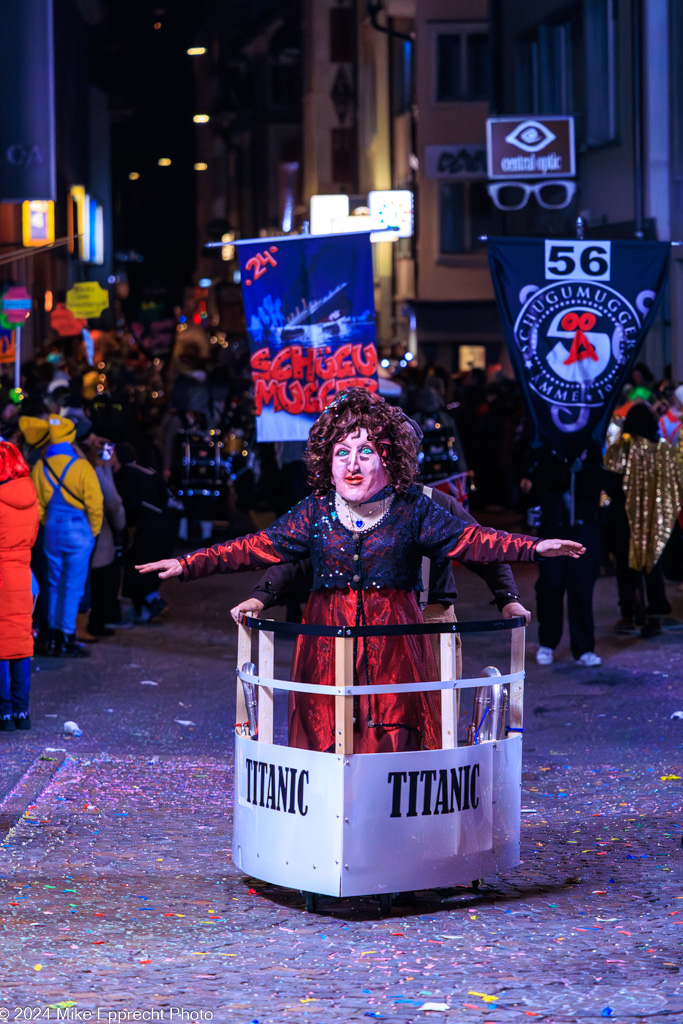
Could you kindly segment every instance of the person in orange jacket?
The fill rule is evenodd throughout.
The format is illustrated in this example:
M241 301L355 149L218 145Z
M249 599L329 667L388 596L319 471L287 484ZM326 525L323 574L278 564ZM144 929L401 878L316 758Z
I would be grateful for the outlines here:
M32 617L33 602L31 568L31 549L36 540L39 519L37 495L30 477L30 470L18 448L10 442L0 441L0 732L30 729L29 704L30 678L30 663L33 652Z
M90 463L74 446L76 426L72 420L57 416L49 416L50 444L33 468L32 477L38 496L41 523L46 527L44 542L49 574L49 626L47 654L54 656L84 657L90 652L76 641L76 621L79 605L84 592L92 551L103 521L103 496L95 471Z

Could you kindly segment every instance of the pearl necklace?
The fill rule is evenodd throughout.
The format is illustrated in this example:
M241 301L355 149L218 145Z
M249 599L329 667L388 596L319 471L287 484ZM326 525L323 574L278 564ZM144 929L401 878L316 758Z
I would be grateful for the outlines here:
M373 502L349 503L339 492L335 492L335 507L342 521L346 518L346 525L354 532L364 532L374 527L383 519L392 503L395 495L391 494L381 499L378 504L364 512L360 511L364 505L369 505Z

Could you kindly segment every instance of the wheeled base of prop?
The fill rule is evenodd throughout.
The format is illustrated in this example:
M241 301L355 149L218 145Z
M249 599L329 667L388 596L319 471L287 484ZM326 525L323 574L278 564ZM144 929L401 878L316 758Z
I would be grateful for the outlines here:
M319 909L319 900L325 898L335 898L333 897L326 897L322 894L308 891L302 891L306 911L310 913L317 913ZM388 916L391 911L394 899L401 894L396 893L382 893L377 896L381 916Z
M379 906L380 915L384 917L390 914L395 901L407 894L397 893L381 893L376 896ZM306 912L311 913L317 913L320 909L320 899L334 899L339 897L330 897L317 893L309 891L302 891ZM478 892L482 880L476 879L472 881L472 888L474 892Z

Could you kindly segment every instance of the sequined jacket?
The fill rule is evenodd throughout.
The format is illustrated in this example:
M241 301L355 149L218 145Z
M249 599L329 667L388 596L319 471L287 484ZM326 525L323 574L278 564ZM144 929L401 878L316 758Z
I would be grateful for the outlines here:
M266 567L281 562L297 562L310 555L313 567L312 590L332 587L356 589L386 588L408 591L419 591L421 560L424 556L437 560L452 558L473 561L529 561L534 559L538 538L501 532L459 520L414 487L401 496L397 495L385 516L376 526L366 532L354 534L342 525L335 509L333 491L323 496L310 496L263 531L194 552L180 559L183 570L183 579L195 579L223 572L233 572Z
M312 566L311 559L307 558L303 562L277 564L262 576L250 593L250 597L260 600L265 609L288 600L293 590L303 598L303 593L311 590ZM497 562L473 562L462 559L463 566L479 576L489 587L499 612L510 602L520 600L519 592L509 564ZM439 603L445 605L452 605L457 595L451 559L439 562L429 561L429 581L428 604ZM422 490L437 504L467 524L477 523L476 519L451 495L437 489Z
M672 447L666 440L653 441L624 433L605 453L605 466L613 472L621 474L630 531L629 554L629 567L638 571L649 572L660 558L669 538L681 505L683 489Z

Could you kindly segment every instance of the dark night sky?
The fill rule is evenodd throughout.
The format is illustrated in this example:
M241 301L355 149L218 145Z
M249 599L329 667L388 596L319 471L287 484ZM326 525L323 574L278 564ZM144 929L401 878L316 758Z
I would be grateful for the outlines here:
M150 0L103 0L105 18L94 30L90 72L93 80L108 94L112 126L112 170L115 245L116 251L135 251L143 256L143 264L127 264L131 284L173 288L174 293L191 281L196 255L195 190L201 178L194 169L197 126L191 120L196 108L193 58L186 54L189 46L217 41L218 61L211 64L214 113L217 108L245 127L253 122L253 85L241 53L244 43L260 32L274 14L283 16L284 31L298 30L299 17L296 0L170 0L155 3ZM171 158L171 167L158 167L159 157ZM140 173L139 181L128 181L131 170Z
M195 262L195 126L191 119L195 109L192 59L186 53L212 4L179 0L161 5L133 0L108 0L105 6L109 14L96 30L92 55L92 77L108 92L112 121L112 180L116 252L135 250L144 257L141 264L127 264L131 282L144 281L146 285L169 287L175 291L190 281ZM159 157L171 158L171 167L158 167ZM137 182L127 179L131 171L141 174Z

